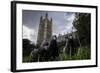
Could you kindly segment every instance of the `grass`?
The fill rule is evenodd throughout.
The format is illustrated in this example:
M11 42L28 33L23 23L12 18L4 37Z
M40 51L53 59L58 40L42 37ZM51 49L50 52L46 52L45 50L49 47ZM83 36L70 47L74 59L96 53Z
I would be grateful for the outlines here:
M30 62L30 56L23 56L23 62Z
M78 48L77 54L76 52L75 54L71 56L70 54L60 53L58 59L58 61L62 61L71 60L84 60L92 58L91 57L91 52L90 48L84 47L80 47L82 48ZM30 56L23 56L23 62L25 63L26 62L30 62ZM34 59L35 61L35 56ZM36 62L37 62L37 61L36 60Z
M90 59L91 55L91 53L90 48L82 47L83 48L79 48L77 53L72 56L67 54L61 53L60 55L59 53L59 58L61 61L68 60L81 60Z

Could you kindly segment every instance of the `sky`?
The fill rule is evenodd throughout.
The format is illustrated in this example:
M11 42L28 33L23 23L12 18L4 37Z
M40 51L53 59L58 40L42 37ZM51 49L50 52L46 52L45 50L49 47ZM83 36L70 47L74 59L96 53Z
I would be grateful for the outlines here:
M58 12L50 11L41 11L27 10L23 10L22 13L22 17L23 31L23 38L26 38L30 40L35 43L36 43L37 39L38 28L39 26L40 21L40 17L43 16L44 19L46 13L48 13L48 19L50 20L52 17L52 24L53 22L52 27L52 29L53 33L52 31L53 35L63 34L61 35L68 33L66 32L70 33L72 30L72 25L73 27L72 23L75 17L75 13L71 12L60 12L56 11Z

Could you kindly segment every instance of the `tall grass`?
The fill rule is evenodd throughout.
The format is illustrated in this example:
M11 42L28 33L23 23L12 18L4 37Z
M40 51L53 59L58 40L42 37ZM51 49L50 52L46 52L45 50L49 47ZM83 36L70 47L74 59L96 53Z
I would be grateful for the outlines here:
M81 60L90 59L91 57L91 52L90 48L84 47L80 47L82 48L78 48L77 54L76 52L74 55L73 55L62 53L59 54L59 58L61 61L68 60Z
M82 60L91 59L91 52L90 48L86 47L82 47L80 48L76 48L79 50L73 55L68 54L64 53L59 53L59 57L57 58L59 62L60 61L73 60ZM23 56L23 62L31 62L30 60L30 56ZM36 59L36 61L32 61L33 62L38 62L36 58L35 56L32 60L35 60ZM45 61L45 60L44 59L44 61Z

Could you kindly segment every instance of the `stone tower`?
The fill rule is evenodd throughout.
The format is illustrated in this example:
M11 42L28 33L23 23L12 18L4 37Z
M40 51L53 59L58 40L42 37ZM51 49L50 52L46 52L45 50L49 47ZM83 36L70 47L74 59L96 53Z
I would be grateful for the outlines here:
M45 40L49 41L52 35L52 17L49 21L48 17L48 14L46 12L44 20L42 16L40 17L40 21L38 31L37 44L40 45L42 45L40 44L44 41L43 40L47 39Z

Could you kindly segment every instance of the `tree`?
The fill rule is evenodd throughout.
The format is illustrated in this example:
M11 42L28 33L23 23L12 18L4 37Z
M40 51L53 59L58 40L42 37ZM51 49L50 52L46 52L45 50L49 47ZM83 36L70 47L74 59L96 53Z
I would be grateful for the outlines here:
M73 22L74 27L77 29L77 32L82 46L86 46L90 45L91 39L91 14L89 13L76 13L75 16L75 18Z
M33 48L34 50L35 46L34 44L30 44L31 42L31 41L27 39L23 39L23 56L28 56L32 50Z

